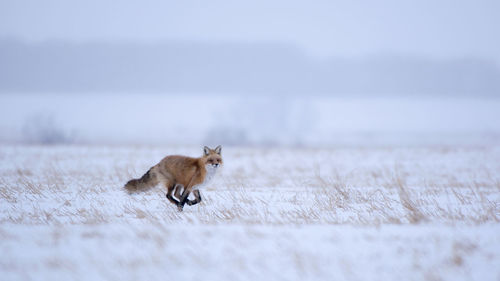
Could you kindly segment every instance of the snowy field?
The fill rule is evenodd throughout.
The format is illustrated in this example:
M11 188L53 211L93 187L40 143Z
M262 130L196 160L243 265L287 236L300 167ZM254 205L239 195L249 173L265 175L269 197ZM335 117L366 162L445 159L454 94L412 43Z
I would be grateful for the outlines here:
M201 155L201 146L41 146L1 145L0 153L0 280L340 280L500 280L500 147L495 145L471 146L382 146L311 148L223 147L224 168L212 185L202 192L203 201L194 207L187 206L181 214L165 197L165 189L158 187L140 194L129 195L121 188L128 179L140 176L167 154Z

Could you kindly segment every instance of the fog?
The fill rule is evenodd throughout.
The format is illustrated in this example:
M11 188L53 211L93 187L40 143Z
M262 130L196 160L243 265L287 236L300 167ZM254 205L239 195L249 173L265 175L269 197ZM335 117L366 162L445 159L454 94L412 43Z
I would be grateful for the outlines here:
M354 57L380 53L405 54L446 59L451 58L476 57L500 62L500 38L496 35L500 20L500 2L491 0L468 1L462 0L434 1L430 0L412 1L383 0L379 1L283 1L231 1L227 0L205 1L172 1L150 0L140 1L126 0L118 2L109 0L70 1L56 0L38 1L34 0L0 1L0 36L16 38L32 42L52 39L75 42L111 42L123 40L130 42L157 42L163 40L186 40L216 42L281 43L304 49L310 55L320 57Z
M324 94L336 96L355 95L366 96L414 96L435 94L450 96L494 96L500 93L500 71L496 64L490 61L472 58L454 59L433 59L421 57L390 55L375 55L356 58L341 58L315 59L307 56L302 50L293 46L276 44L220 43L206 43L179 41L151 44L125 43L95 43L73 44L56 41L28 44L5 40L0 42L0 59L3 63L0 67L0 92L110 92L211 93L234 94L296 94L307 95Z
M32 1L0 2L0 141L6 143L157 143L190 144L217 143L239 145L300 145L445 143L454 142L468 143L497 142L500 134L500 101L500 39L496 34L500 21L500 7L496 1L420 1L413 3L387 0L374 2L348 1L272 1L231 2L163 1L82 1Z

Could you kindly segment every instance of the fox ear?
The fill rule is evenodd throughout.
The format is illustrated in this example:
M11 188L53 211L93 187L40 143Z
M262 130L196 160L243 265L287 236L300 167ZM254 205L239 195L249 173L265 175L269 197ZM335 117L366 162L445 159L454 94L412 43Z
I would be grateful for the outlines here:
M215 148L215 152L220 155L221 153L221 145L219 145Z
M206 146L204 146L204 156L208 156L210 153L210 148Z

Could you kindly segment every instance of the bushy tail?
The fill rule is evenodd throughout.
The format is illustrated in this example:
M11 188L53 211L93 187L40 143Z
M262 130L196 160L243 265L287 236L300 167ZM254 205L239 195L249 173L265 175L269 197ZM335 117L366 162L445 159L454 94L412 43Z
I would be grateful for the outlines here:
M129 193L131 193L145 190L150 188L157 184L156 177L151 167L141 178L137 179L133 179L127 182L124 187Z

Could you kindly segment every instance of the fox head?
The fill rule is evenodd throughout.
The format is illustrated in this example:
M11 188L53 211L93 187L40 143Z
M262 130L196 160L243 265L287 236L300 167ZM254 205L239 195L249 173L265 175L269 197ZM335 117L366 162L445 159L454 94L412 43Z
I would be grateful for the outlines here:
M221 151L221 147L220 145L213 149L208 148L210 147L205 146L204 148L204 152L203 157L205 161L205 165L211 168L217 168L221 166L223 162L222 163Z

